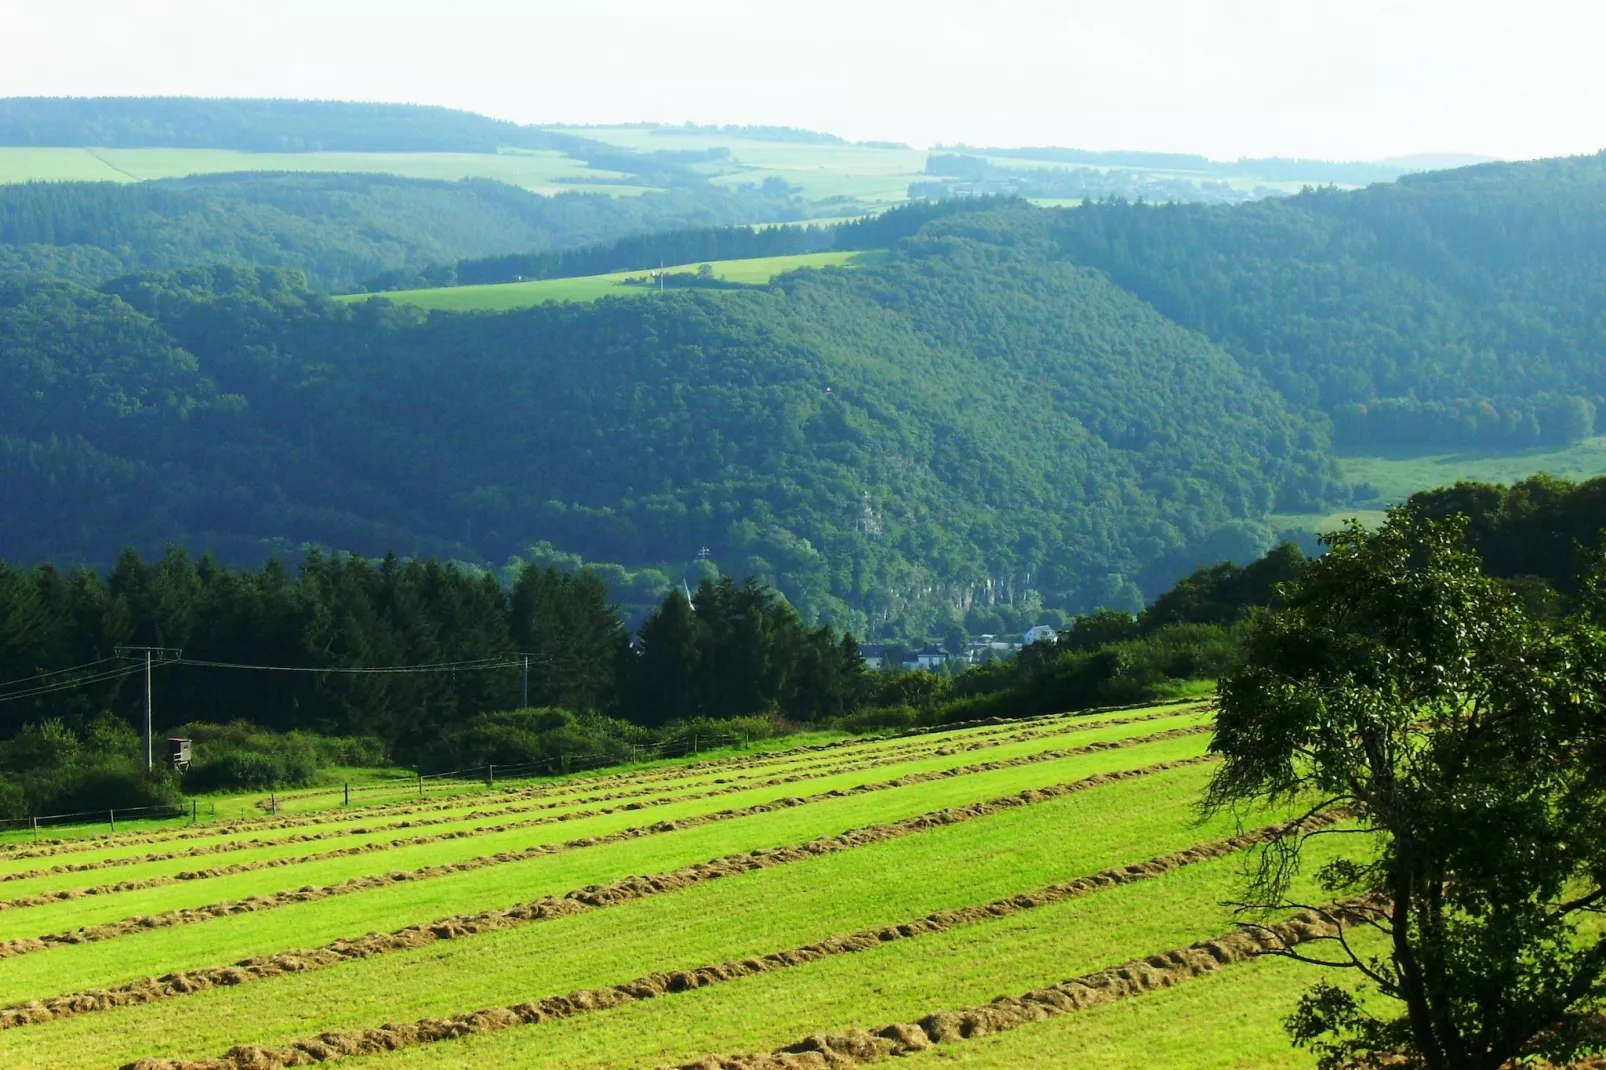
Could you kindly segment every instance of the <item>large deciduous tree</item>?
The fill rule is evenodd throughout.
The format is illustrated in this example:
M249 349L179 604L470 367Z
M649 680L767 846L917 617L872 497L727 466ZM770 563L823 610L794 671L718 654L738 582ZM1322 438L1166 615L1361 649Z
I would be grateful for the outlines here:
M1346 937L1307 957L1360 974L1386 999L1357 999L1350 988L1323 982L1304 996L1288 1024L1296 1042L1318 1051L1323 1066L1404 1064L1438 1070L1495 1069L1523 1056L1567 1060L1602 1047L1596 1015L1606 994L1606 950L1601 913L1606 901L1606 633L1606 568L1585 577L1574 615L1553 621L1534 620L1462 543L1463 519L1434 521L1396 509L1374 534L1353 525L1326 537L1329 552L1285 588L1285 603L1253 629L1242 665L1222 680L1214 749L1224 757L1204 804L1213 811L1256 801L1318 799L1316 810L1351 813L1364 831L1318 877L1334 899L1366 898L1374 907L1364 924L1382 931L1384 952L1366 953L1365 942ZM1308 835L1289 837L1263 867L1251 893L1257 905L1288 905L1291 878Z

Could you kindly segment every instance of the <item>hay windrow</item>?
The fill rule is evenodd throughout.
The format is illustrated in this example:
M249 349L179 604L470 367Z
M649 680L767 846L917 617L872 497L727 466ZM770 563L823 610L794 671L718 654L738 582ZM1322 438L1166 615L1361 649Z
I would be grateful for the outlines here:
M437 817L408 817L388 825L369 823L269 839L235 839L224 843L79 863L62 863L52 867L0 875L0 883L73 873L90 872L179 859L204 857L266 847L318 842L352 836L466 822L560 808L571 802L543 800L519 802L500 807L459 812ZM643 809L806 781L915 760L919 757L878 754L841 764L817 763L768 779L750 779L732 783L720 778L715 789L659 798L647 803L572 811L531 820L428 836L416 836L365 846L364 850L379 850L597 816L633 808ZM248 871L240 868L220 867L164 878L48 893L0 901L0 911L114 892L161 886L175 882ZM967 752L1108 725L1121 726L1177 716L1168 712L1048 733L1024 733L957 744L928 752L928 756ZM263 868L359 853L355 848L298 856L288 861L266 860L252 868ZM594 803L633 799L646 795L661 795L660 787L601 794L587 801ZM442 803L423 807L420 811L454 809L454 805ZM212 829L200 834L208 838L228 834L225 830ZM253 826L253 831L264 831L264 826ZM364 821L359 815L350 821Z
M345 835L356 835L562 807L580 799L593 803L661 794L670 789L664 786L688 776L658 778L624 773L607 781L635 785L627 790L606 791L603 780L588 781L584 788L536 786L473 793L482 796L499 796L507 805L464 812L462 795L426 801L406 800L369 806L350 813L315 812L273 818L251 818L197 828L95 837L11 846L11 853L0 861L10 862L119 847L159 844L324 825L352 825L357 827L271 839L242 839L216 845L80 863L61 863L51 867L0 875L1 882L227 852L284 843L308 842ZM1181 715L1168 709L1143 716L1046 729L1037 726L1007 734L942 742L919 740L847 759L855 765L833 765L840 757L830 754L818 761L791 767L786 775L806 780L804 773L827 769L843 772L919 759L919 755L938 756L1112 726L1121 726ZM748 787L788 782L783 779L759 780L769 763L767 754L728 760L752 763L739 767L757 769ZM457 811L442 818L421 818L413 815ZM844 743L832 744L798 750L830 750ZM715 782L723 784L741 779L737 776ZM388 825L374 823L400 817ZM862 738L849 741L856 745L866 741Z
M612 987L587 989L511 1005L375 1028L327 1032L272 1048L240 1044L214 1060L138 1060L122 1070L277 1070L354 1056L376 1054L471 1035L481 1035L521 1025L551 1021L802 965L991 920L1171 873L1180 868L1239 852L1288 834L1295 827L1278 824L1215 842L1201 844L1143 862L1108 868L1095 874L982 904L940 911L908 921L833 936L803 946L687 970L657 972ZM1335 824L1336 816L1306 821L1303 830Z
M1078 722L1102 713L1187 705L1205 708L1197 699L1109 707L1015 719L994 718L928 728L912 729L890 736L861 736L773 751L728 756L651 771L625 770L602 776L527 785L493 792L509 797L556 798L593 793L616 784L653 784L705 775L712 772L761 766L799 755L822 754L827 762L833 757L827 752L908 738L907 742L876 749L878 755L931 747L931 741L914 737L953 732L981 726L1016 730L1025 738L1056 734L1058 729L1041 727L1061 722ZM424 802L408 799L373 804L351 813L315 811L298 814L240 818L202 828L106 834L0 845L0 862L126 846L347 821L366 821L379 817L462 807L465 796L494 794L478 790L467 790ZM1087 724L1075 724L1074 731L1181 715L1186 711L1166 708L1149 716ZM640 794L651 794L658 788L641 788Z
M628 877L607 884L590 886L507 909L454 916L393 931L340 940L316 949L299 949L242 960L232 965L181 971L109 989L99 989L38 1000L0 1010L0 1029L36 1024L91 1012L149 1003L227 985L237 985L289 973L302 973L344 961L428 946L438 941L492 932L675 891L708 881L837 853L1060 798L1110 784L1142 778L1215 760L1208 754L1136 768L1096 774L1074 781L853 830L787 847L759 849L666 873Z
M929 1015L916 1022L894 1023L875 1029L820 1033L771 1052L709 1055L693 1062L663 1067L659 1070L800 1070L804 1068L846 1068L929 1049L933 1046L981 1037L1183 983L1268 953L1291 948L1307 941L1333 937L1364 914L1365 906L1355 902L1323 911L1303 911L1282 922L1263 927L1233 930L1211 939L1012 996L1001 996L989 1003ZM240 1070L246 1063L211 1061L187 1065L192 1070ZM151 1070L168 1065L159 1061L144 1060L129 1065Z
M403 882L427 880L579 849L595 847L829 800L850 797L937 780L978 774L1208 732L1204 726L1173 729L1127 740L1107 741L1071 748L917 774L799 797L784 797L775 801L623 829L609 834L523 848L451 863L356 877L326 886L311 886L151 915L139 915L71 931L0 941L0 959L44 951L56 947L108 940L147 930L203 922L235 914L254 912L370 890ZM257 864L244 864L236 868L237 873L259 868Z

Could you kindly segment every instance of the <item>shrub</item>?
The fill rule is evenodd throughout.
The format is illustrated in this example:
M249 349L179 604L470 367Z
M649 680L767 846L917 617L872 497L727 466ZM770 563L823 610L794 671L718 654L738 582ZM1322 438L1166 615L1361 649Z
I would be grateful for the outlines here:
M336 764L378 764L383 761L384 749L379 740L323 737L307 732L276 733L240 720L226 724L194 722L181 726L175 734L194 740L192 765L184 777L184 786L191 791L257 790L316 784L323 767Z
M516 766L552 762L568 756L590 762L600 759L624 761L632 754L631 743L649 741L650 733L640 727L595 713L577 713L557 707L480 714L442 736L440 743L424 756L421 765L432 770L470 769L489 764Z

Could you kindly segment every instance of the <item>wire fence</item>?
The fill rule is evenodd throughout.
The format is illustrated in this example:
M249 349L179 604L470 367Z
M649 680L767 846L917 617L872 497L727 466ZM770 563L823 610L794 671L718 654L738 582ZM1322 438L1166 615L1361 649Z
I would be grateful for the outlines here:
M281 797L273 794L255 804L276 813L281 803L314 797L343 794L348 803L352 794L364 792L391 791L414 784L422 795L430 783L454 782L494 784L499 778L507 780L559 776L606 767L636 764L670 758L692 756L704 751L733 747L747 748L750 737L741 733L695 733L691 735L653 744L631 744L628 758L618 754L592 755L562 754L531 762L517 763L492 763L460 769L395 778L363 785L303 791Z
M193 820L196 816L196 808L193 801L187 804L118 808L62 814L33 816L21 818L0 819L0 830L33 829L37 835L38 828L54 825L73 824L88 824L103 821L115 829L117 819L126 821L149 819L188 818Z

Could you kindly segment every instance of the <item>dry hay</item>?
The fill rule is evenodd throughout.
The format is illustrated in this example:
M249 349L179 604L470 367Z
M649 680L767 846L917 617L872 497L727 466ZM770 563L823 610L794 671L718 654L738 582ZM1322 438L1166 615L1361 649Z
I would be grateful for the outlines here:
M402 838L383 843L253 863L250 868L261 869L511 830L716 797L755 789L802 782L915 760L906 756L885 757L888 752L878 752L875 756L839 764L814 763L781 776L737 782L715 780L716 788L655 799L651 802L595 809L586 809L482 828ZM52 867L0 875L1 882L118 868L186 858L198 858L247 850L465 822L558 808L572 803L561 800L517 803L497 808L472 810L439 817L411 817L391 824L359 825L322 832L298 834L266 840L255 838L165 852L155 852L83 863L63 863ZM150 879L59 891L0 901L0 911L152 887L249 871L245 868L224 866ZM1023 733L930 751L931 757L987 749L1049 735L1068 734L1106 725L1122 726L1175 716L1172 712L1077 727L1057 733ZM597 795L588 802L610 802L661 793L659 787ZM294 819L279 826L252 825L252 832L319 822ZM418 811L457 809L453 803L419 805ZM230 830L213 828L196 835L209 838L228 834ZM348 818L352 821L372 820L372 814Z
M871 826L786 847L759 849L657 875L627 877L608 884L590 886L507 909L445 918L391 932L337 941L317 949L300 949L243 960L233 965L177 972L116 987L57 996L0 1010L0 1029L42 1023L91 1012L148 1003L223 986L242 984L288 973L301 973L345 961L422 947L438 942L580 913L686 888L708 881L833 854L1056 799L1109 784L1150 776L1212 760L1208 755L1093 775L1080 780Z
M830 937L801 947L685 970L658 972L607 988L587 989L513 1005L366 1029L333 1031L272 1048L238 1045L219 1058L194 1060L142 1060L126 1065L126 1070L276 1070L353 1056L375 1054L523 1025L547 1022L793 967L995 919L1163 875L1187 866L1232 854L1289 834L1295 828L1279 824L1219 841L1198 845L1144 862L1114 867L1093 875L979 905L941 911L910 921ZM1330 825L1339 818L1325 817L1305 822L1300 830Z
M1105 741L1074 748L915 774L802 797L788 797L760 804L623 829L613 833L501 852L456 862L351 878L331 885L311 886L151 915L134 916L66 932L0 941L0 959L45 951L57 947L108 940L156 928L167 928L355 893L409 881L427 880L584 848L588 848L831 800L855 796L942 779L971 775L1209 732L1204 726L1169 730L1127 740ZM280 859L227 867L239 873L267 867ZM154 878L150 887L173 882L167 878Z

